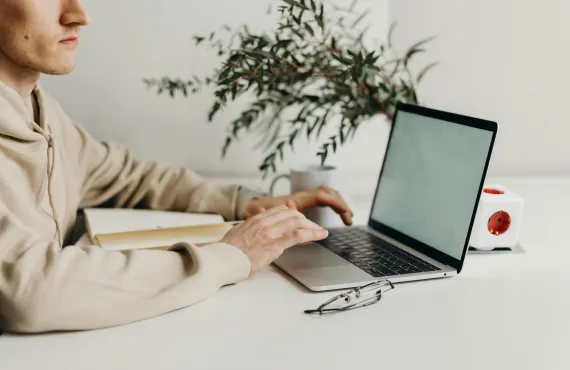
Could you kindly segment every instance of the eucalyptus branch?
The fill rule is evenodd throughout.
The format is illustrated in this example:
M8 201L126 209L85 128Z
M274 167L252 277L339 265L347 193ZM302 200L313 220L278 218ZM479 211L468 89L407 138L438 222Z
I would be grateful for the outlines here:
M201 92L208 86L214 87L213 102L208 112L208 121L212 122L221 110L245 96L252 100L229 124L229 131L222 147L222 157L226 156L232 145L238 141L241 133L254 134L260 137L256 148L266 153L258 167L265 177L271 171L275 172L277 162L284 159L286 149L293 151L296 141L305 134L307 139L322 139L316 154L323 165L330 156L354 137L359 127L373 116L382 114L390 122L397 103L401 101L418 104L416 88L420 81L436 63L429 64L416 76L411 72L410 63L417 54L425 51L424 46L432 38L419 41L410 47L400 57L393 48L392 38L395 24L390 27L387 43L371 48L365 45L369 26L363 25L368 11L357 12L358 0L354 0L347 6L330 5L330 1L316 0L275 0L282 4L276 9L280 15L276 27L269 33L252 33L246 25L233 29L225 25L209 35L193 35L196 46L202 45L214 51L223 61L207 76L194 76L188 80L166 77L143 80L148 87L156 89L157 94L167 93L173 98L179 93L185 96ZM322 132L337 116L341 122L336 134L321 138ZM291 117L287 117L290 112L297 112Z

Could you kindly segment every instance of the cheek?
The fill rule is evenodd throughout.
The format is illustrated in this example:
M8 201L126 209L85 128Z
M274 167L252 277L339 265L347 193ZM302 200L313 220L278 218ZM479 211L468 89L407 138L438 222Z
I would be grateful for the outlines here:
M51 36L49 32L46 32L45 27L42 31L38 31L42 28L31 27L26 29L22 37L22 45L30 56L37 59L50 59L56 56L57 52L58 42L55 37Z

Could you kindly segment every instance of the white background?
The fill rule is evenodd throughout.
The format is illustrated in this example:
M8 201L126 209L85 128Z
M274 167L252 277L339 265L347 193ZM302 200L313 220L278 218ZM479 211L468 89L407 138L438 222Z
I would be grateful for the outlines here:
M497 120L501 126L491 172L510 175L553 175L570 172L570 148L568 144L570 133L568 106L570 79L570 1L566 0L391 0L390 5L391 18L398 21L398 45L405 45L427 36L436 35L436 39L418 62L439 61L440 65L427 76L420 89L420 97L426 105Z

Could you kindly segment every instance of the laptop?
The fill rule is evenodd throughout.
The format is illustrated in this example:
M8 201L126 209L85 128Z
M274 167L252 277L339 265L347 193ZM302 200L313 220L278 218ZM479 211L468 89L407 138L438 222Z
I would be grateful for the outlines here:
M455 276L462 270L476 213L483 188L498 128L495 122L408 104L400 103L396 108L382 166L371 206L369 219L366 225L331 228L325 240L297 245L288 249L275 261L276 265L313 292L349 288L386 278L394 283Z

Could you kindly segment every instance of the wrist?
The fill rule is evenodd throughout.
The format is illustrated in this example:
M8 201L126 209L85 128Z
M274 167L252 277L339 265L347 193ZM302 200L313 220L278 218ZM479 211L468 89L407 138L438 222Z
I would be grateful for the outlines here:
M246 207L249 203L267 195L260 191L255 190L244 186L241 186L238 191L238 194L236 202L236 220L243 220Z

